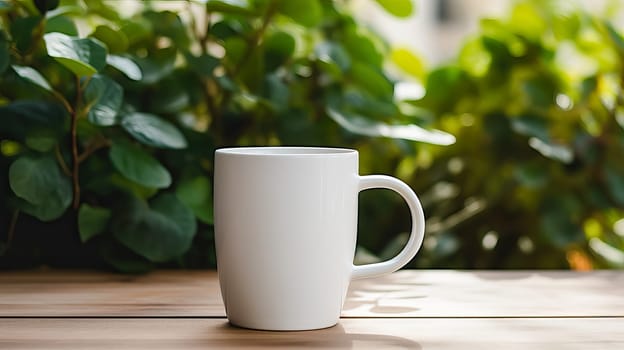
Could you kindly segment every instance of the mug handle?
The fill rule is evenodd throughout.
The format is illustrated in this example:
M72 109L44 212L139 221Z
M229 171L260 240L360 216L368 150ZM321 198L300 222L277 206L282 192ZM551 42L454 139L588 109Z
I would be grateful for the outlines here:
M390 189L398 193L407 203L411 213L412 226L410 236L407 243L398 255L388 260L382 262L363 265L353 265L352 279L358 279L378 276L394 272L402 267L406 264L415 256L423 242L425 226L425 219L422 207L418 198L412 189L406 184L400 180L393 177L382 175L370 175L366 176L359 176L359 192L367 189L378 188Z

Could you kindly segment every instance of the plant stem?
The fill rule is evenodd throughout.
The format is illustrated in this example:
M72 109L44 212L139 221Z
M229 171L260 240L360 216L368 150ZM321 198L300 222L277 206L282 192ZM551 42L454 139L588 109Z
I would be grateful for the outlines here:
M78 109L81 102L81 97L82 91L80 82L80 78L76 75L76 103L71 115L70 135L71 139L72 168L73 199L72 204L73 209L78 209L80 201L79 169L79 161L78 148L77 131Z
M193 28L192 32L195 38L198 42L203 55L208 55L208 35L211 22L211 13L205 10L204 15L205 26L203 32L200 31L197 25L197 21L192 8L192 4L190 0L187 0L187 9L189 13L192 28ZM216 86L212 77L207 78L200 78L203 93L207 108L211 118L214 120L219 120L219 110L217 107L215 102L217 98L218 91L213 91L213 86ZM220 143L218 139L216 143ZM218 135L221 133L215 133Z
M103 148L108 147L111 145L111 141L102 137L101 137L88 144L85 150L78 157L78 163L82 163L84 161L92 154L98 150Z
M229 72L230 76L233 82L252 57L254 52L257 48L277 9L277 1L271 1L268 6L262 18L262 21L260 26L249 39L244 53L241 58ZM214 133L217 141L217 145L222 145L224 142L223 128L221 119L223 119L221 113L213 115ZM226 108L232 97L233 93L230 90L225 90L218 106L212 107L215 111L219 112Z
M60 151L60 147L57 145L55 148L55 156L64 174L70 177L72 176L72 172L71 171L67 165Z
M4 254L9 247L12 241L14 235L15 229L19 215L20 211L16 209L13 213L9 226L7 234L7 239L6 244L3 250L1 252L0 250L0 255Z
M205 101L209 112L213 122L220 119L220 112L218 108L215 103L215 98L211 90L211 84L214 84L214 80L211 78L206 79L202 79L202 85ZM220 133L217 134L220 135ZM216 129L219 130L221 129Z
M53 96L59 100L63 105L66 110L71 114L75 113L73 108L65 98L58 92L54 90L52 92Z
M55 90L50 91L54 97L59 100L64 107L67 111L72 117L72 124L73 122L73 116L76 114L74 109L64 96ZM68 176L72 177L72 173L66 163L60 151L60 147L57 145L55 148L55 156L64 174Z
M205 26L204 33L201 35L200 40L203 54L207 54L208 42L208 35L210 31L212 16L211 12L206 11L205 14Z
M189 0L187 0L187 9L190 19L192 29L191 33L192 32L199 44L202 54L207 55L207 50L208 32L210 27L211 21L211 17L210 12L206 11L204 12L205 16L204 18L205 22L205 28L202 34L197 25L197 20L192 7L193 3Z
M254 51L258 46L262 37L268 26L271 20L277 9L276 6L276 2L272 0L269 4L266 11L263 16L261 25L254 33L250 39L247 46L245 51L240 60L234 68L231 73L232 78L235 78L239 74L241 69L245 66L251 57Z

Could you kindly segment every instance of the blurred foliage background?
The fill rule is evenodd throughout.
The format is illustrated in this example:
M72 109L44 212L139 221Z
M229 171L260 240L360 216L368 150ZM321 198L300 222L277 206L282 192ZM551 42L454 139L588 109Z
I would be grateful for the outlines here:
M353 16L348 1L220 0L118 2L97 0L0 0L0 267L59 266L103 267L125 272L142 272L157 267L205 268L215 266L212 218L212 161L215 148L239 145L315 145L348 147L360 150L360 174L383 173L397 176L409 183L420 195L428 219L424 246L410 267L449 268L616 268L624 266L624 111L624 36L611 17L591 15L571 1L517 1L506 18L482 19L478 35L467 38L453 61L428 69L415 53L391 47ZM405 242L409 225L407 209L399 197L385 190L361 193L357 261L372 261L392 256ZM378 1L379 9L402 19L417 10L409 0Z

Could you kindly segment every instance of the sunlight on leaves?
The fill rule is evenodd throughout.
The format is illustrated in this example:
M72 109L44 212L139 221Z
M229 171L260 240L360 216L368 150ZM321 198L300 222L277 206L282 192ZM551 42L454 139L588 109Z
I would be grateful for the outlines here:
M374 122L357 115L346 115L331 108L327 108L328 115L342 127L351 132L358 134L376 137L380 136L385 137L402 139L422 142L439 145L450 145L455 143L455 136L438 130L427 130L414 124L404 125L392 125L379 122Z

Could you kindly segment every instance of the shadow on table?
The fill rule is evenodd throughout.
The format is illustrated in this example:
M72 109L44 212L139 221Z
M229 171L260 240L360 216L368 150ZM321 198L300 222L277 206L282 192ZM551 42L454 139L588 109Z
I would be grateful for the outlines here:
M381 349L391 348L420 350L422 346L417 342L401 337L377 334L347 333L341 324L329 328L311 331L290 331L286 332L250 330L236 327L226 322L217 326L217 330L221 336L215 339L208 339L206 345L212 348L246 348L250 347L273 348L317 348L321 349L328 348L350 349L357 348L370 348L375 347Z
M380 317L407 315L419 311L427 296L422 289L429 284L399 282L386 278L385 281L375 284L367 282L354 283L349 290L348 296L343 307L343 315L348 316L362 316L362 312L367 316L373 315Z
M622 278L620 274L615 270L602 270L584 271L562 270L494 270L482 271L471 271L471 274L480 279L485 280L517 280L535 278L542 278L550 280L577 280L581 279L592 280L602 280L600 279L611 280L614 278Z

